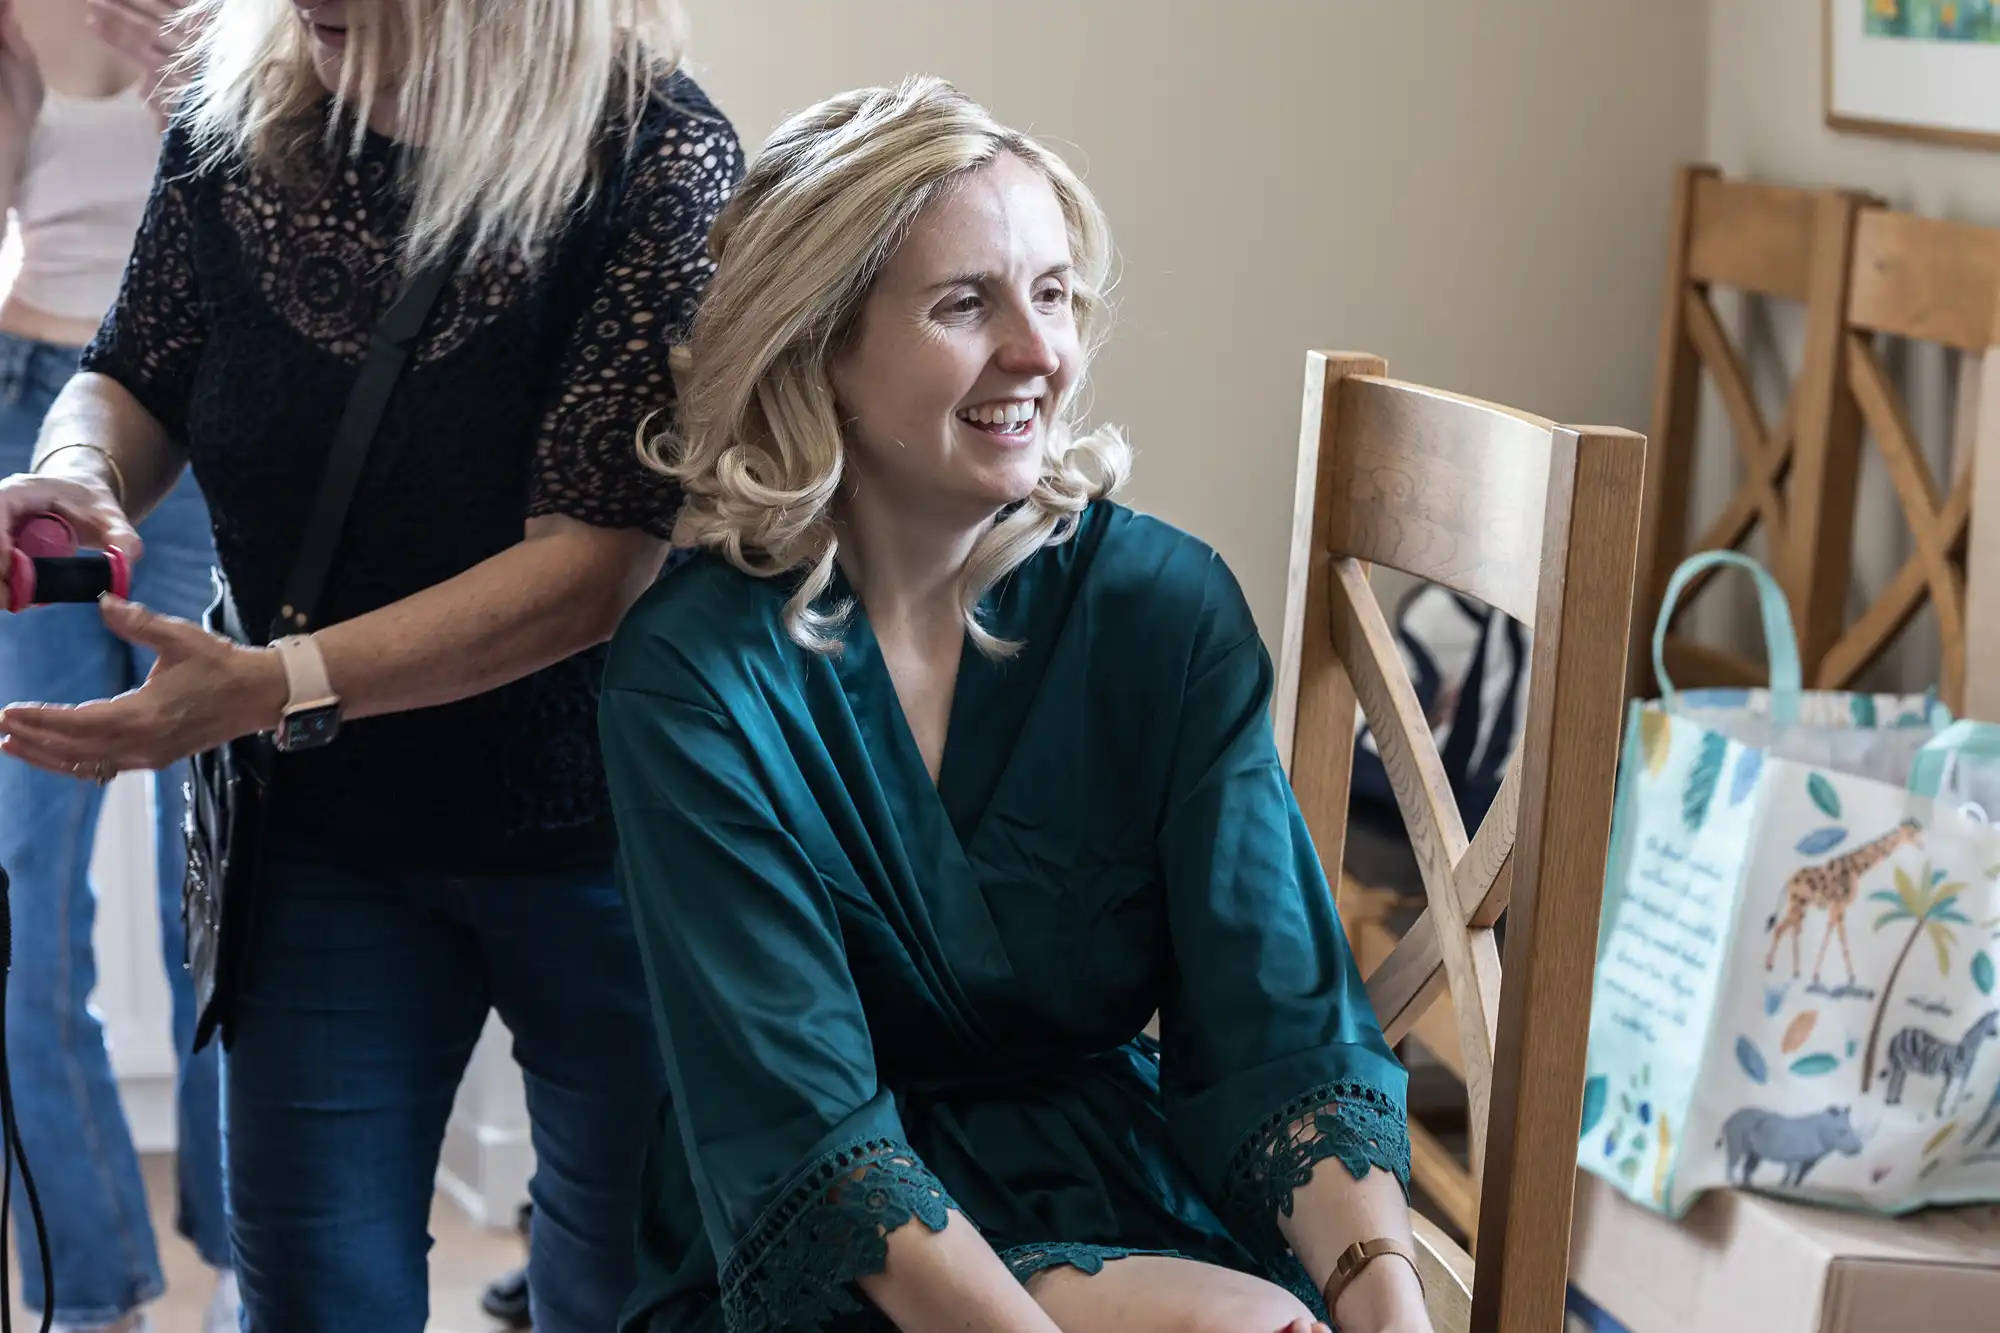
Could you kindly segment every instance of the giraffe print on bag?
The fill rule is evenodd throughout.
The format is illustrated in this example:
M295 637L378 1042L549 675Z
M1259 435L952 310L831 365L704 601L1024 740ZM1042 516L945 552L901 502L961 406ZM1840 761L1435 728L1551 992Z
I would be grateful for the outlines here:
M1856 982L1845 926L1846 913L1856 897L1862 878L1900 848L1918 840L1922 828L1913 820L1905 820L1888 833L1845 854L1817 865L1802 867L1785 882L1783 907L1767 921L1767 930L1773 931L1766 961L1766 972L1773 970L1780 943L1788 933L1792 937L1793 973L1795 981L1800 975L1800 945L1804 921L1809 910L1824 909L1828 921L1815 964L1813 983L1818 986L1828 945L1838 936L1850 988Z

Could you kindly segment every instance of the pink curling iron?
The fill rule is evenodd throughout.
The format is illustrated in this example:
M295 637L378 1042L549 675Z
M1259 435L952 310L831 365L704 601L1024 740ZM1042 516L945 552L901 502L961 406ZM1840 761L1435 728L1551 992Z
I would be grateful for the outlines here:
M5 581L6 610L17 612L36 606L62 602L90 602L107 593L124 599L130 592L130 564L117 550L80 550L74 528L58 514L45 513L31 516L15 531L11 566Z

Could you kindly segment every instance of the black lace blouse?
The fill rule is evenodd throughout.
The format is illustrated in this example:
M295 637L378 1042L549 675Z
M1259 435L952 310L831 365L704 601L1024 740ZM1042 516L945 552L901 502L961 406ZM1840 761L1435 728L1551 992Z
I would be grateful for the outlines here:
M526 518L559 514L601 525L668 533L678 497L636 460L635 439L646 418L674 403L666 350L686 329L708 278L707 230L743 171L737 136L690 78L676 74L649 102L629 157L542 260L484 260L443 291L374 439L325 592L317 623L346 621L448 580L521 540ZM247 628L258 633L271 622L343 408L375 326L398 291L395 256L407 212L391 181L399 146L373 135L358 158L206 168L173 127L120 296L82 363L123 383L182 446L211 507L220 562ZM612 837L594 720L603 653L593 649L493 692L446 706L350 722L330 747L283 758L276 785L281 823L375 862L468 873L606 864Z

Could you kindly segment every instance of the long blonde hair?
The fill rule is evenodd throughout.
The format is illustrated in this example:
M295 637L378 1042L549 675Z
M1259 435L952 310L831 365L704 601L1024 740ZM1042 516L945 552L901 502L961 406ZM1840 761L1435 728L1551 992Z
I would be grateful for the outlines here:
M353 29L331 116L320 114L325 92L315 71L309 37L291 0L194 0L178 22L196 25L199 34L187 57L191 80L184 109L198 152L213 162L234 155L275 164L344 129L349 151L359 151L377 98L394 97L401 140L422 147L399 182L411 205L402 259L412 268L442 255L457 236L465 239L467 260L493 255L530 255L552 238L597 186L595 142L621 102L629 124L650 89L679 61L682 17L679 0L349 0L369 20ZM403 77L385 74L395 42Z
M1059 156L996 120L942 79L917 76L897 86L849 91L796 114L775 131L709 233L716 267L687 346L676 354L679 430L641 444L642 456L686 491L676 539L714 551L747 574L769 578L804 571L785 611L790 637L812 650L832 651L845 609L820 610L814 604L833 582L838 541L831 510L839 494L846 458L830 370L876 279L923 210L965 176L1009 153L1040 171L1050 182L1065 217L1073 265L1072 300L1085 360L1049 421L1041 475L1028 498L980 536L959 579L959 598L968 633L981 651L997 657L1014 649L981 626L976 612L985 593L1044 546L1067 538L1088 503L1116 491L1130 470L1130 449L1110 427L1077 437L1072 426L1088 363L1108 332L1106 290L1113 254L1107 222L1090 192Z

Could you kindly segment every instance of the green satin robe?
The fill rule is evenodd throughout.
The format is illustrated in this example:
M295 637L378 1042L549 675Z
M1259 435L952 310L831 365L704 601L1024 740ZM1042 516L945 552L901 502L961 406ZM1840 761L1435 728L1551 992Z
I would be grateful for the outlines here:
M673 567L638 604L614 640L599 719L621 845L619 874L636 919L671 1084L649 1152L629 1331L887 1328L853 1280L882 1268L885 1235L901 1225L943 1226L947 1207L975 1223L1021 1278L1057 1263L1091 1272L1130 1252L1169 1252L1268 1276L1320 1304L1275 1224L1318 1161L1408 1177L1404 1071L1382 1039L1277 754L1268 718L1274 673L1237 583L1212 549L1166 524L1100 501L1068 541L1041 550L987 599L984 624L1022 647L1007 661L964 649L939 782L931 783L858 600L832 657L798 648L781 623L788 584L751 578L704 553ZM1158 1010L1160 1044L1141 1033Z

